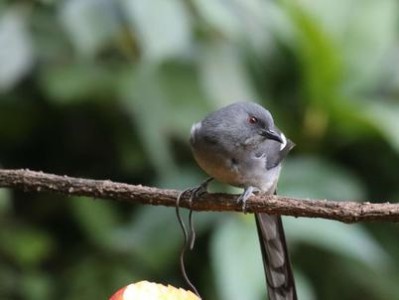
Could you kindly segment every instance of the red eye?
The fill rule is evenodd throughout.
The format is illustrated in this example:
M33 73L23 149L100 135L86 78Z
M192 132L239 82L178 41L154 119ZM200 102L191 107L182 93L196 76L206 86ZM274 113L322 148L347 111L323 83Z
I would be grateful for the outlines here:
M251 115L248 119L248 122L251 124L255 124L259 121L258 120L256 117L252 116Z

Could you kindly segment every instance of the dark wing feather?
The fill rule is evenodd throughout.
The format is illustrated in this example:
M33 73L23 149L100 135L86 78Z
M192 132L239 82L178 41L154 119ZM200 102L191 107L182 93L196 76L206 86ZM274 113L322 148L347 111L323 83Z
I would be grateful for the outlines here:
M265 166L267 170L271 169L279 165L286 156L295 145L291 140L287 139L286 146L282 149L280 149L281 145L280 143L272 140L266 140L265 142L260 145L256 152L256 156L258 157L265 156L267 153L266 158L267 156L266 162L266 166Z

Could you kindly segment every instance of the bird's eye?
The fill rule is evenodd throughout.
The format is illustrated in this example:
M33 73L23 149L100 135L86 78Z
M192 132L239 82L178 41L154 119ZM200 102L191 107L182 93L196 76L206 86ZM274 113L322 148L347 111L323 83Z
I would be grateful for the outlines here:
M251 115L248 119L248 121L250 124L254 124L258 123L258 119L256 117L252 116Z

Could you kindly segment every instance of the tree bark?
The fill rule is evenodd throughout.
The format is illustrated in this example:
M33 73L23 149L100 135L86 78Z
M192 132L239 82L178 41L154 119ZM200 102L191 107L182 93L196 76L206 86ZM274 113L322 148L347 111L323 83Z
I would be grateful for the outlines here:
M21 169L19 170L0 170L0 187L18 189L28 192L47 192L60 194L68 196L82 196L128 202L134 204L144 204L170 206L175 206L177 197L181 191L166 189L161 189L139 185L132 185L104 180L97 180L67 177ZM335 220L347 223L351 223L363 221L399 221L399 204L339 201L302 199L289 197L257 194L249 198L246 207L248 213L263 212L270 214L284 215L298 217L321 218ZM190 204L189 200L190 192L182 194L180 206L197 211L234 211L241 212L242 205L236 202L236 195L220 194L205 194L197 198Z

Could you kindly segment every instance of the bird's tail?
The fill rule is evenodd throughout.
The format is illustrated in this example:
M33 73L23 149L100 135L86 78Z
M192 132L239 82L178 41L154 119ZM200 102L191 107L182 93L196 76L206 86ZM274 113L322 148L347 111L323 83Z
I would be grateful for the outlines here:
M297 300L297 297L294 278L292 270L287 247L281 218L280 216L270 215L263 213L257 213L255 216L258 233L264 266L268 291L268 296L270 300Z

